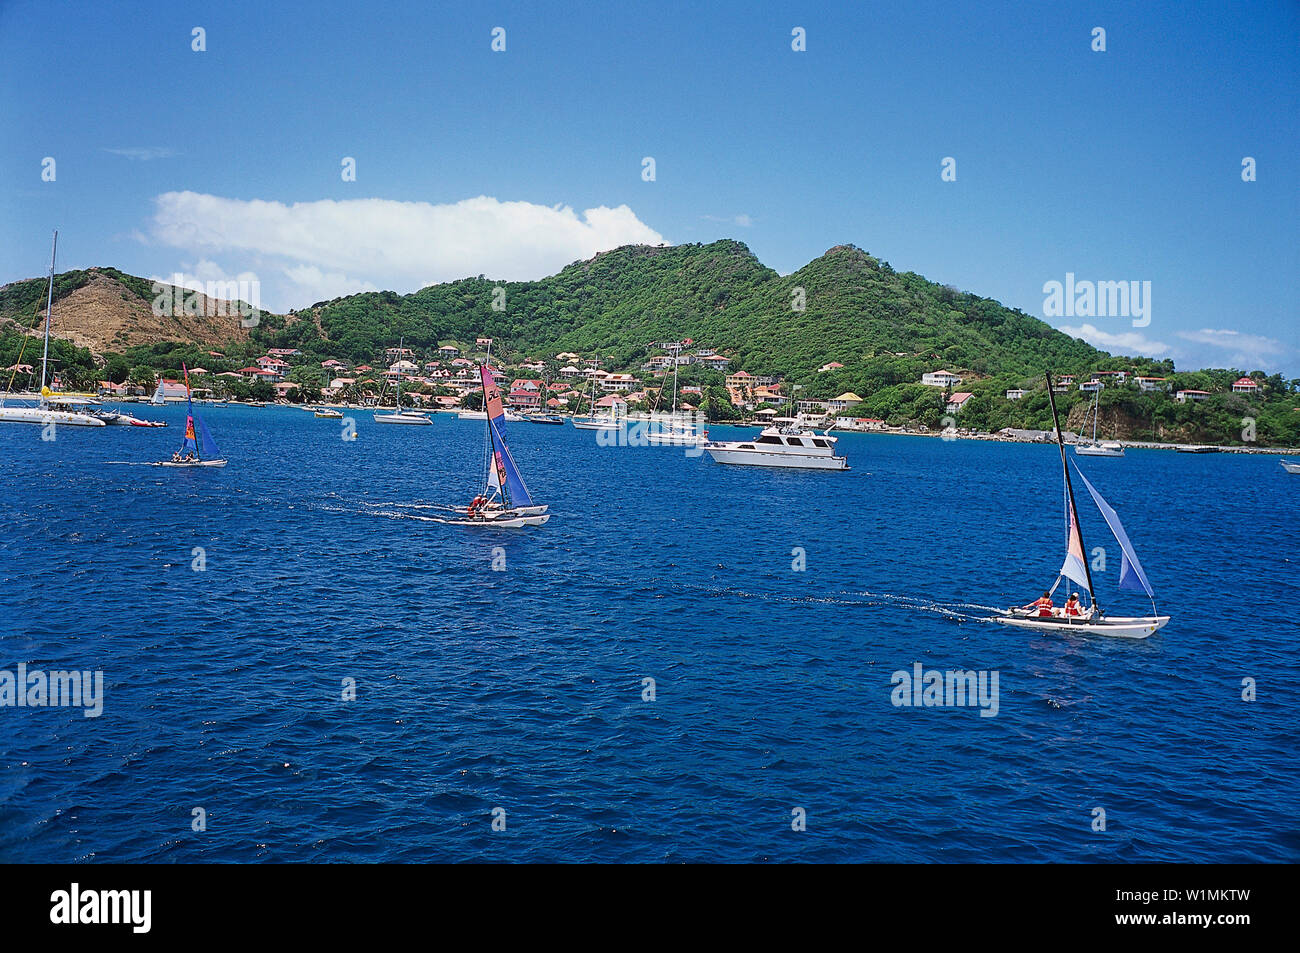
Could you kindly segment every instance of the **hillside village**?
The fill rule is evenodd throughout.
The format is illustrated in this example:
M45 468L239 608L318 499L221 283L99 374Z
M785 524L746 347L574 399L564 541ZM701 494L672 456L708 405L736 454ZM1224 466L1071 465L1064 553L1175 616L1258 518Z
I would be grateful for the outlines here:
M333 357L315 361L296 348L272 348L243 367L218 350L207 350L205 363L190 369L190 384L199 399L275 401L291 404L392 405L400 379L403 406L429 410L468 410L480 407L479 365L487 360L509 408L519 413L574 414L590 410L628 417L671 408L673 372L677 372L677 408L716 421L750 422L797 417L804 421L850 429L924 432L944 428L968 434L987 430L988 410L1046 399L1043 379L1029 379L1016 387L991 389L996 381L971 372L942 368L922 373L914 385L928 395L925 414L876 415L870 399L849 390L831 394L836 373L846 365L832 361L809 371L827 385L792 383L779 374L756 374L731 368L732 357L689 340L652 342L639 364L604 367L598 357L567 351L509 362L489 358L494 340L481 336L472 342L446 341L434 348L388 347L370 363L353 364ZM1254 399L1271 390L1289 391L1289 384L1260 374L1240 376L1216 389L1185 386L1188 375L1150 375L1128 370L1109 369L1059 374L1052 389L1069 422L1074 405L1085 411L1102 392L1111 411L1137 397L1184 408L1227 397L1238 410L1248 414ZM97 394L108 399L150 395L158 380L146 368L137 368L123 381L96 381ZM162 374L164 396L175 398L185 393L180 378ZM995 430L1010 432L1044 421L1019 419ZM35 373L32 365L13 365L6 370L18 375ZM1117 414L1111 413L1102 426L1119 431ZM976 420L971 411L983 402L986 412Z

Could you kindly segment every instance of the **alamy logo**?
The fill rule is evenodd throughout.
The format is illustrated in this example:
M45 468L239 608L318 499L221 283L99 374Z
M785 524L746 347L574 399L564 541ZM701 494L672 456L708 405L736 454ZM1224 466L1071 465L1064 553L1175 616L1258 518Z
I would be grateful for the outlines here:
M999 708L999 671L956 671L923 670L922 662L914 663L912 671L898 670L891 675L891 702L896 707L980 707L980 717L992 717L997 715Z
M173 317L182 314L197 317L230 317L239 314L242 327L256 327L260 320L260 280L248 279L202 282L196 279L187 279L183 273L174 273L170 284L152 281L151 291L155 296L151 306L154 315L160 317Z
M1076 281L1074 273L1067 272L1064 283L1052 279L1043 285L1044 300L1043 311L1045 317L1131 317L1133 327L1147 327L1151 319L1151 281Z
M38 669L28 671L26 663L18 663L16 673L0 669L0 707L82 707L85 718L93 718L102 715L104 691L102 671L46 671Z
M74 881L68 890L54 891L51 895L50 923L58 925L95 924L130 924L135 934L148 933L151 928L151 890L83 890Z

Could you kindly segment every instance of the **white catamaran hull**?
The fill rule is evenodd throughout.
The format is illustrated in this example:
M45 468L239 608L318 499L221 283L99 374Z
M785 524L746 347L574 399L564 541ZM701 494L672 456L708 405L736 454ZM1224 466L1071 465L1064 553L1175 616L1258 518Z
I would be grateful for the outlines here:
M94 416L67 411L48 410L35 407L0 407L0 422L27 423L41 425L52 423L56 425L92 427L101 427L107 425L104 420Z
M471 526L501 528L518 528L531 525L542 525L550 519L550 513L530 516L505 516L468 519L442 520L446 525Z
M1300 474L1300 463L1283 460L1279 462L1286 472L1293 474Z
M1171 616L1137 617L1106 617L1090 620L1077 620L1053 617L1047 618L1018 614L1014 610L994 618L997 623L1059 634L1084 633L1136 639L1147 638L1170 621Z
M223 467L227 465L227 460L223 459L218 459L214 460L192 461L163 461L154 465L166 467L175 467L179 468L190 467Z

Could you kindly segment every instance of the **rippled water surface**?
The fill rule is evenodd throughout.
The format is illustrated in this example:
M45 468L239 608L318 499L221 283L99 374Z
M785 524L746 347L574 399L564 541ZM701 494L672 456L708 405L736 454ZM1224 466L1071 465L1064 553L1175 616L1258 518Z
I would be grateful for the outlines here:
M456 528L415 518L472 495L481 461L483 424L440 416L430 428L380 427L358 414L359 440L342 441L340 423L290 409L215 408L204 411L231 464L208 472L127 465L165 457L179 441L184 409L147 410L170 429L62 430L48 443L34 426L0 428L0 579L4 620L0 668L102 669L107 693L99 719L68 708L0 708L0 861L752 861L1293 861L1300 859L1295 734L1299 482L1270 457L1131 451L1124 460L1083 460L1083 469L1123 516L1171 624L1148 641L1050 637L976 621L985 607L1028 601L1049 582L1062 557L1059 460L1053 447L865 435L843 436L852 471L827 473L725 467L666 448L598 448L593 433L519 423L508 429L517 463L554 516L547 526L517 531ZM1001 695L995 718L971 708L894 708L890 674L920 661L926 669L997 670ZM1084 517L1089 549L1111 541L1091 504ZM1116 551L1097 583L1110 596L1119 571ZM1242 678L1257 679L1257 701L1242 701ZM1150 611L1126 593L1114 610ZM194 808L206 811L207 831L191 830ZM791 830L794 808L806 811L807 831ZM356 701L341 700L344 679L356 679ZM506 830L492 831L492 809L505 809ZM655 678L656 700L642 701L644 678ZM1098 806L1108 829L1091 829Z

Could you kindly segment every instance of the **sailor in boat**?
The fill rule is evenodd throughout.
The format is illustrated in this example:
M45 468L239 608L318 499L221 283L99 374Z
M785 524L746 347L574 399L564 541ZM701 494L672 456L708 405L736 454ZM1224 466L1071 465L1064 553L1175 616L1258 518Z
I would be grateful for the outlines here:
M1074 591L1067 600L1064 606L1064 615L1068 618L1072 617L1077 618L1084 614L1079 599L1079 594Z
M172 462L177 463L181 462L181 457L179 451L174 451L172 457Z
M1039 618L1053 617L1054 613L1054 604L1051 597L1050 592L1044 591L1042 597L1030 604L1023 607L1025 609L1037 609Z
M479 512L486 502L482 495L477 495L470 503L467 510L467 516L472 519L479 515Z

